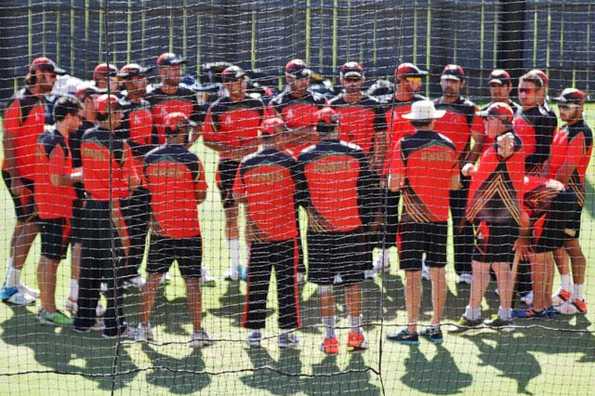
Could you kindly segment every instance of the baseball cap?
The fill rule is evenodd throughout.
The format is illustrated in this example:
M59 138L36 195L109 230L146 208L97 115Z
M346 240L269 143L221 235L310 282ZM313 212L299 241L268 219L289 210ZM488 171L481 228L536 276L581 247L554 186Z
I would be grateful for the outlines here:
M114 95L103 94L95 100L95 104L97 113L102 114L108 113L109 110L115 111L119 110L122 106L122 102Z
M587 95L582 91L575 88L567 88L563 90L559 96L551 99L560 104L575 104L579 105L584 104Z
M270 136L277 134L278 132L277 133L278 128L283 128L283 129L287 128L285 123L282 119L278 117L273 117L275 118L270 118L263 121L261 128L261 131L263 135Z
M172 132L176 130L180 127L194 127L198 124L188 118L184 113L180 112L173 112L166 115L164 119L164 125L166 129Z
M463 69L461 66L453 64L449 64L444 67L444 68L441 75L441 79L449 79L453 80L462 81L465 79L465 74Z
M224 69L221 75L222 82L232 82L237 81L245 77L246 75L245 71L241 68L238 66L233 65Z
M285 74L289 76L297 79L310 77L311 71L307 67L304 61L300 59L293 59L286 64L285 69Z
M75 95L78 99L82 101L83 100L89 96L103 94L107 91L97 88L94 84L87 82L83 82L76 87Z
M413 103L411 107L411 111L401 116L406 119L413 120L425 120L438 119L444 116L446 112L445 110L436 110L433 102L429 100L420 100Z
M353 78L362 79L364 78L364 70L362 65L356 62L347 62L340 67L340 78L343 79Z
M33 59L31 63L29 70L32 71L36 70L52 72L58 75L62 75L66 74L65 70L58 67L54 61L44 56Z
M511 83L511 77L509 73L505 70L503 69L494 69L490 74L490 79L488 83L489 85L493 84L504 85Z
M158 58L156 62L157 66L170 66L182 64L186 63L186 59L179 57L175 54L174 53L166 52L167 53L162 53Z
M543 86L549 86L549 77L543 70L539 69L533 69L528 73L533 73L537 74L542 81L543 82Z
M408 63L403 63L399 64L395 70L394 75L395 73L395 78L399 79L409 77L420 77L427 76L428 72L419 68L419 67L412 63L406 62Z
M145 76L150 69L150 68L143 67L135 63L130 63L123 66L117 74L118 77L125 79L130 78L136 76Z
M504 120L510 123L512 123L514 112L512 108L507 104L503 102L497 102L490 104L486 110L475 113L481 117L495 116Z
M109 77L116 76L118 71L115 65L111 64L103 63L97 65L94 69L93 74L93 80L97 80L101 77L106 78L104 77L111 76Z

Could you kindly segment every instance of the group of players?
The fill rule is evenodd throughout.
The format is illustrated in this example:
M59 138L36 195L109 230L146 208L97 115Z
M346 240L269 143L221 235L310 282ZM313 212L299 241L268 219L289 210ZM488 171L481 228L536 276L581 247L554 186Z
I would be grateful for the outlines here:
M68 95L49 100L57 76L66 73L47 57L36 58L29 67L25 86L4 110L4 150L3 177L13 199L17 216L1 300L23 306L40 299L39 320L50 325L71 326L77 333L100 329L105 337L134 337L140 341L153 340L150 319L159 285L165 281L175 260L185 281L193 331L190 345L198 347L212 343L201 322L201 285L214 281L202 263L202 244L198 207L206 198L207 186L204 166L190 148L201 136L205 145L218 153L216 179L222 202L230 267L225 279L248 282L242 319L251 347L260 345L265 324L267 296L273 268L276 274L279 311L279 347L297 347L301 317L298 293L306 272L303 257L307 248L307 280L317 285L325 337L320 348L327 354L337 354L340 346L335 331L335 288L344 289L350 327L347 342L348 350L367 349L362 320L361 285L365 278L390 269L389 250L397 245L400 267L405 273L405 291L408 325L387 338L407 344L418 344L417 322L421 303L422 277L432 282L433 321L420 334L435 343L442 342L441 319L447 292L445 273L449 214L451 219L457 282L471 284L470 300L455 332L481 325L481 303L493 270L497 280L500 303L498 314L484 324L499 328L511 324L513 291L516 278L529 308L515 313L522 317L552 316L554 303L566 302L585 314L587 310L584 293L585 259L578 241L586 171L591 153L592 135L582 116L586 94L568 87L556 99L564 127L558 128L556 115L547 105L548 76L538 69L521 76L518 87L519 105L511 101L512 79L504 69L493 70L489 82L491 102L482 109L463 97L466 79L462 66L446 65L440 77L442 96L432 102L419 94L427 72L408 62L395 68L395 92L381 100L364 92L365 76L363 65L347 61L338 71L342 91L331 99L310 88L312 72L302 60L292 59L285 67L286 88L276 95L270 87L256 95L248 89L249 77L239 66L227 65L217 77L221 88L216 96L201 95L181 82L184 59L165 52L156 61L160 83L148 85L148 68L132 63L121 68L101 63L94 70L92 83L81 83ZM66 308L74 319L57 309L55 301L56 273L70 243L72 260L70 290ZM39 292L24 285L19 277L36 234L41 235L41 256L37 271ZM139 328L129 329L123 309L123 287L142 288L143 300ZM239 206L244 204L248 265L240 265ZM558 265L562 285L552 302L553 262ZM145 279L138 274L149 238ZM300 227L299 207L306 213L307 227ZM102 292L108 300L105 311L98 302Z

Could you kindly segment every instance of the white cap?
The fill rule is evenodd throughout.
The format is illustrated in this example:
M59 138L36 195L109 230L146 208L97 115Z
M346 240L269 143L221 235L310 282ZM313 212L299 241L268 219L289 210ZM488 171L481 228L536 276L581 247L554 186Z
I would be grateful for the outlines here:
M411 120L423 120L438 119L445 115L446 110L436 110L433 102L429 100L421 100L413 103L410 112L402 116L403 118Z

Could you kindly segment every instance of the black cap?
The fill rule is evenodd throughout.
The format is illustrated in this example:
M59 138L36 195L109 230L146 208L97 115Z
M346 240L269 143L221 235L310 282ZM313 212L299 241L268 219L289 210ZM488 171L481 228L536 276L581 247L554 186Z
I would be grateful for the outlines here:
M182 64L186 63L185 59L177 56L176 54L167 52L160 55L155 63L159 66L170 66Z

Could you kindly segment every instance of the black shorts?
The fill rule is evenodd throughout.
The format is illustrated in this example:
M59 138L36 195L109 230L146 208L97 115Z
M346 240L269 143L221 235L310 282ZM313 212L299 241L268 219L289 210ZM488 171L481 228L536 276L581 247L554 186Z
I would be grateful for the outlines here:
M71 231L71 226L69 221L63 217L58 219L40 219L39 222L41 230L41 255L52 260L59 261L65 259L69 242Z
M85 200L78 199L73 202L72 212L71 229L71 234L70 241L72 244L77 243L82 243L83 233L85 229L83 218Z
M236 174L240 164L238 161L223 159L218 162L216 180L217 178L217 185L220 191L222 204L224 208L230 208L235 205L235 201L233 197L233 187Z
M577 199L570 211L567 215L567 221L563 230L563 235L565 240L579 239L580 237L581 220L582 214L582 208L579 204Z
M404 222L399 224L397 239L400 265L400 270L411 271L419 271L422 267L422 256L425 251L426 255L426 265L429 267L436 267L440 268L445 266L447 262L447 246L448 222L419 223L411 222Z
M202 240L200 236L182 239L174 239L151 234L150 247L146 269L147 273L153 273L162 274L167 273L175 259L177 261L182 277L187 278L199 278L201 275L202 253Z
M567 228L576 226L576 215L574 214L579 208L576 194L570 190L560 192L553 200L550 207L545 214L536 219L532 219L532 248L535 253L541 253L553 251L561 247L566 239L570 236L566 232ZM579 229L580 227L580 216L579 218Z
M515 223L497 224L483 223L475 228L475 242L473 256L473 260L484 263L505 262L512 263L514 258L513 246L519 235L519 228Z
M2 171L2 176L6 186L12 198L15 210L16 217L19 222L24 222L37 220L37 213L34 200L34 184L32 180L25 178L19 178L26 189L25 193L19 196L15 196L11 188L11 179L9 173L5 171Z
M308 245L308 281L318 285L344 285L362 282L365 278L364 272L372 258L372 250L368 240L368 236L359 230L352 233L315 233L308 231L307 241Z

